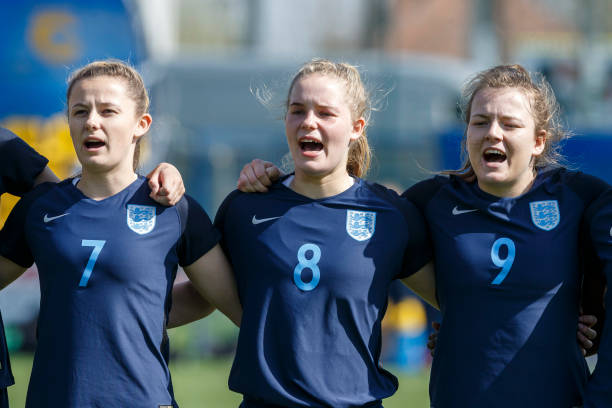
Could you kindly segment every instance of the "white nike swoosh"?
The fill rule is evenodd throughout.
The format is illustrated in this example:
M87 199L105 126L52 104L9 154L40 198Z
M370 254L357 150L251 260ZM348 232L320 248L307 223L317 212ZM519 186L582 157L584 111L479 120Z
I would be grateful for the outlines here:
M454 215L458 215L471 212L478 211L478 209L473 209L459 210L457 206L455 206L452 210L452 214Z
M67 213L56 216L50 217L47 215L49 214L45 214L43 220L46 224L47 223L58 218L60 218L64 216L68 215L71 213Z
M269 221L276 219L281 218L280 216L276 217L265 218L261 219L257 219L255 214L252 219L252 224L254 225Z
M611 226L610 232L610 236L612 236L612 228Z

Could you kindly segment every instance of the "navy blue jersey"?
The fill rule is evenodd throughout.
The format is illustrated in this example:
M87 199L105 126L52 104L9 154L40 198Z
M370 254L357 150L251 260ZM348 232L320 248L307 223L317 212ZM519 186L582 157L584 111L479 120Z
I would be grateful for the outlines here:
M85 197L70 179L58 184L45 183L21 199L10 215L0 237L0 254L25 268L36 262L40 278L41 304L38 322L38 340L26 402L26 407L155 407L175 404L168 367L168 348L165 325L171 302L170 294L178 265L190 265L218 243L219 236L203 209L191 198L185 197L174 207L162 207L150 198L146 179L141 177L118 194L99 201Z
M600 341L597 364L587 387L584 403L584 408L607 408L612 406L612 323L611 319L612 291L608 284L608 289L605 296L605 303L607 307L606 321ZM603 269L607 283L612 282L612 191L608 191L590 207L585 218L597 255L603 263Z
M13 133L6 129L0 127L0 195L6 192L15 195L20 196L27 192L32 188L35 179L47 165L47 159L40 155L22 140Z
M229 388L244 395L243 407L380 407L380 400L394 394L398 380L380 366L381 322L387 306L388 287L393 280L411 275L431 259L424 221L416 208L386 188L357 180L353 186L339 195L316 200L302 196L280 183L274 184L268 194L246 194L235 192L229 195L220 208L215 221L223 236L222 243L235 271L240 298L244 310L236 354L229 380Z
M28 145L13 133L6 129L0 127L0 196L6 192L15 195L20 196L30 190L34 183L35 179L47 165L47 159L37 153ZM0 388L4 388L15 383L11 370L7 346L4 332L4 328L1 315L0 316ZM0 407L3 407L2 402L0 398Z
M430 388L431 407L439 408L572 407L580 404L589 372L576 340L581 281L579 233L583 214L588 204L599 194L604 183L592 177L561 169L540 172L529 192L514 198L499 198L479 190L476 182L466 182L457 177L436 177L413 186L404 194L420 207L428 223L434 246L437 294L442 314L442 324L431 371Z

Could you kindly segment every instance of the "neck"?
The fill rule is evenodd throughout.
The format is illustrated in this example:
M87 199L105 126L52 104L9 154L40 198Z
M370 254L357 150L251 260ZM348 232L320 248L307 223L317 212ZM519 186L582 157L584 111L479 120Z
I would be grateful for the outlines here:
M354 184L354 180L348 173L344 172L341 174L330 174L322 176L306 174L302 172L296 171L295 176L291 183L290 188L300 194L313 199L317 199L329 197L339 194L345 191Z
M92 199L97 200L102 200L120 192L137 179L137 175L133 170L127 171L111 171L97 172L93 170L89 170L84 168L82 172L81 178L77 185L77 187L83 194Z
M511 198L521 196L530 190L535 180L537 174L535 170L529 173L529 176L524 179L510 185L503 183L484 183L478 180L478 185L481 190L497 197L502 197Z

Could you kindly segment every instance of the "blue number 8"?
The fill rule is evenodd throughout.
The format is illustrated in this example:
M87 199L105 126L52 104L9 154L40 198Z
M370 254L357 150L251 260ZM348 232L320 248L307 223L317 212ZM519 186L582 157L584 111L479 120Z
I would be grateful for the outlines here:
M511 239L507 238L498 238L493 244L491 251L491 258L493 263L498 267L502 268L501 272L499 273L491 283L493 285L497 285L501 284L508 274L513 264L515 257L515 247L514 243ZM507 248L508 253L506 258L502 259L499 256L500 248L505 245Z
M294 269L294 282L298 288L304 291L309 291L314 289L318 285L320 278L320 270L317 265L321 257L321 250L316 244L308 243L301 246L298 251L297 256L299 262ZM312 271L312 277L311 281L307 283L302 280L302 272L306 267ZM307 250L312 252L312 256L309 260L306 257Z

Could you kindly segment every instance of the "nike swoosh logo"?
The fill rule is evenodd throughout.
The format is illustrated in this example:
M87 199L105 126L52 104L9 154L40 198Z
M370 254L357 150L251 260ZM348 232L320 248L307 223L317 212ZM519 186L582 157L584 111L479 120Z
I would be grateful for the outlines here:
M48 214L45 214L43 220L46 224L47 223L54 220L65 216L70 214L71 213L66 213L57 216L49 217Z
M280 216L276 217L265 218L261 219L257 219L255 214L252 219L252 224L254 225L262 223L276 219L281 218Z
M612 236L612 228L611 226L610 232L610 236Z
M452 214L454 215L458 215L472 212L477 211L479 210L477 209L473 209L459 210L457 206L455 206L452 210Z

